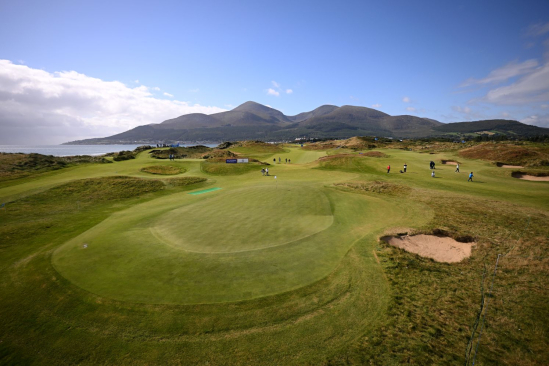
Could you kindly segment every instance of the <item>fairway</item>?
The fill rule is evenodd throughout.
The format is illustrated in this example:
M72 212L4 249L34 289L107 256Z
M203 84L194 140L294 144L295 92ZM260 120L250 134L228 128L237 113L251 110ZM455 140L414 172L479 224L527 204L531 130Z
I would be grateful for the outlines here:
M160 160L142 151L135 159L98 166L91 164L20 179L0 187L0 197L9 202L1 213L3 235L0 289L3 295L0 319L4 319L0 355L9 354L7 363L15 363L38 346L43 352L32 360L44 364L82 363L89 364L223 364L285 365L345 363L349 360L375 359L374 364L401 364L411 357L421 364L463 364L463 352L478 310L478 294L483 268L491 267L494 256L512 250L529 258L543 258L549 203L546 182L531 182L513 178L510 171L481 160L466 159L451 151L429 155L400 149L379 149L382 154L366 154L348 149L308 150L287 144L274 153L263 145L255 156L252 146L239 151L268 164L270 176L261 175L261 164L226 164L198 159ZM387 246L379 237L412 232L474 238L476 243L470 257L449 265ZM528 319L543 318L538 307L519 302L500 311L526 324ZM464 171L475 171L475 182L467 182L467 174L454 172L455 167L439 164L433 180L428 161L458 160ZM540 283L544 266L519 267L525 283ZM508 285L495 288L512 291L517 270L509 271L511 261L501 258L502 278ZM149 174L141 169L153 166L158 172L177 167L177 177ZM535 291L521 293L534 305L540 298ZM493 317L507 333L492 336L506 340L510 327ZM490 352L503 352L496 342L489 347ZM405 174L397 172L405 161L409 171ZM88 345L106 351L89 354ZM530 263L531 259L521 259L512 263ZM385 167L390 164L394 167L389 175ZM435 352L424 351L425 343Z

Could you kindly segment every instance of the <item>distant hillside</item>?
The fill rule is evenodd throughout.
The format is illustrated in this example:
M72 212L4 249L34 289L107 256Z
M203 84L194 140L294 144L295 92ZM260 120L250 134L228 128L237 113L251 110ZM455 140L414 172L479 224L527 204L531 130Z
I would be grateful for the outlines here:
M331 105L323 105L309 112L303 112L297 115L288 117L291 121L295 122L299 122L307 120L313 117L317 117L325 115L330 113L339 108L339 107Z
M486 133L526 136L549 134L549 129L526 125L516 121L496 120L450 123L444 124L435 120L408 115L392 116L374 109L347 105L340 107L329 105L323 105L311 111L292 116L287 116L275 109L250 101L228 111L209 115L197 113L184 115L156 124L141 126L110 137L74 141L66 144L157 143L170 143L178 141L215 141L258 140L271 141L292 140L298 137L317 138L347 138L355 136L378 136L400 138L416 138L438 136L449 136Z
M525 124L516 121L508 120L481 120L483 121L463 122L444 124L434 128L435 131L445 133L457 133L461 134L485 132L503 134L510 135L508 134L523 136L533 136L543 134L549 134L549 129Z

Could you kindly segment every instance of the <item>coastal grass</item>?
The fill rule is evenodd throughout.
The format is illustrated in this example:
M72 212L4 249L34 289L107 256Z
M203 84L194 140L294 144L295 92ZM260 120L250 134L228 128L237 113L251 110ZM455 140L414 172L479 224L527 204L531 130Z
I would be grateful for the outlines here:
M549 258L547 236L549 218L548 183L523 181L512 177L510 172L486 161L459 157L449 150L430 155L395 149L381 149L387 157L338 156L329 150L308 151L287 145L284 153L265 155L259 160L277 162L269 167L271 177L259 175L261 164L212 164L255 167L238 175L230 171L212 174L204 170L204 160L186 159L173 162L155 160L144 151L134 159L111 164L76 166L0 183L0 199L7 203L0 213L0 364L252 364L256 365L441 364L469 364L498 365L543 365L549 357L548 288ZM473 237L477 244L470 258L455 264L438 263L384 244L378 237L395 230ZM141 168L155 164L184 168L182 176L170 179L141 172ZM454 166L437 166L435 179L430 177L429 160L460 160L462 173L454 173ZM222 189L195 196L187 193L212 187ZM478 339L481 319L483 326L478 350L470 339ZM497 275L492 275L497 255L501 253ZM467 172L474 171L474 182L467 182ZM408 165L408 173L398 173L404 163ZM285 163L285 156L292 156L290 165Z

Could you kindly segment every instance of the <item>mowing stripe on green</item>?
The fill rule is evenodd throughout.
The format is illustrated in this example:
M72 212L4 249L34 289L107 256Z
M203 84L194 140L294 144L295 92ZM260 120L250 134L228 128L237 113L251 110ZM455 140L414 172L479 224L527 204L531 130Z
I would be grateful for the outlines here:
M215 188L213 188L202 190L189 193L191 195L197 195L214 191L222 189L218 187Z

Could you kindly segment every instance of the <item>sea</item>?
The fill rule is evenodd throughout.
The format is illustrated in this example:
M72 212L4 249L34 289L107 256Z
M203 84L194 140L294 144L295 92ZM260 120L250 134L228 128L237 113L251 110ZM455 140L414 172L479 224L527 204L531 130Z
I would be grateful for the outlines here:
M0 145L0 152L13 153L36 153L44 155L63 156L88 155L95 156L102 155L107 153L123 151L124 150L133 150L139 146L143 146L143 144L139 144L137 145ZM218 144L202 144L209 147L214 147ZM184 146L192 146L198 144L190 144Z

